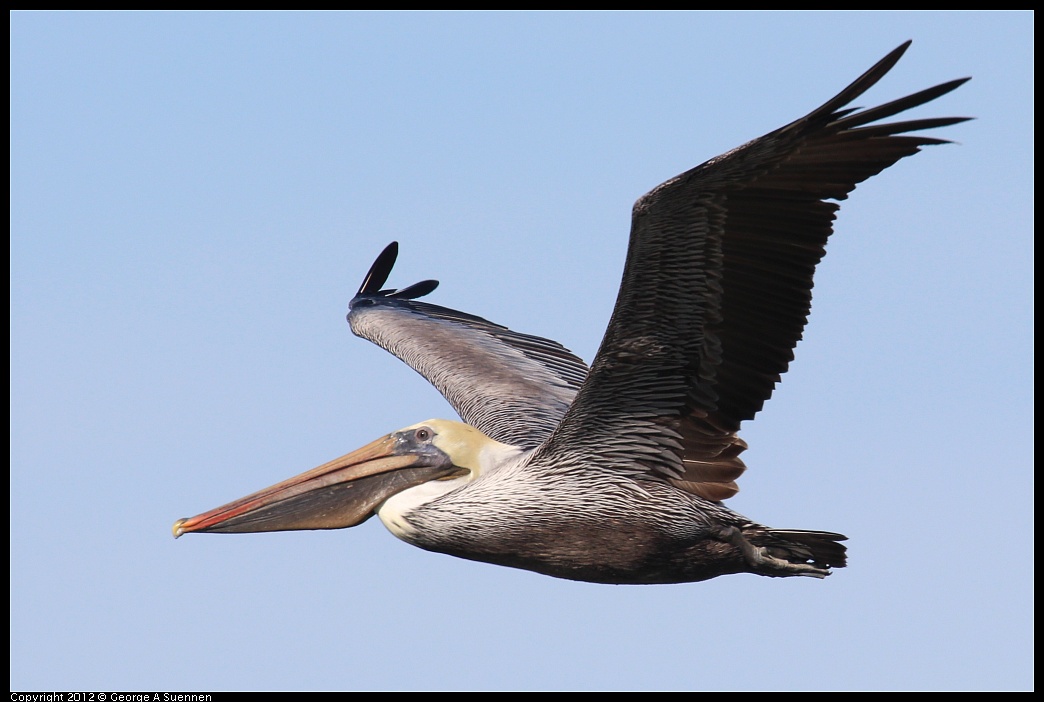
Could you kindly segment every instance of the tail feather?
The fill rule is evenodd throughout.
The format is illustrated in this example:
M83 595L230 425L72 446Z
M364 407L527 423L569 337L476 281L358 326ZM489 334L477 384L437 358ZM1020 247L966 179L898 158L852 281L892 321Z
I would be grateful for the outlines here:
M756 544L768 548L773 556L795 563L807 563L824 568L844 568L847 564L846 547L839 542L847 540L846 536L837 533L818 531L778 529L767 529L762 539L753 539Z

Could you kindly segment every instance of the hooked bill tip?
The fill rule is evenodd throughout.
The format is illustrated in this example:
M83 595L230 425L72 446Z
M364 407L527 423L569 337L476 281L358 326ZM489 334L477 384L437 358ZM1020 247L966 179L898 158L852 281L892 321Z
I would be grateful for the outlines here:
M172 532L175 539L179 538L184 533L181 527L187 520L187 518L182 518L175 522L172 528Z

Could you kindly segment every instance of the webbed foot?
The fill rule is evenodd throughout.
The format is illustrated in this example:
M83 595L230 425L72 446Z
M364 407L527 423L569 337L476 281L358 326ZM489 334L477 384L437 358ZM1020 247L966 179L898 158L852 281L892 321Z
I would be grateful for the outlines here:
M824 578L831 574L829 567L821 567L810 563L799 561L793 561L778 557L772 553L786 553L782 549L757 546L749 541L740 529L734 526L719 528L718 537L737 548L741 553L753 572L763 575L774 577L802 576L820 578Z

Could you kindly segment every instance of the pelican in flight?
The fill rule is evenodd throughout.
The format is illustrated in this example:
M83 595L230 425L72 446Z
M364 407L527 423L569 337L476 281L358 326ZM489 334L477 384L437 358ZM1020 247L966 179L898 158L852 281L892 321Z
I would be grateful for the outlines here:
M350 330L392 353L434 384L464 422L434 419L409 426L298 476L173 525L175 537L191 532L233 533L353 527L376 514L395 536L427 550L579 581L622 584L694 582L741 572L777 577L824 577L846 564L845 536L834 532L768 528L726 507L746 466L739 456L747 446L736 431L762 408L791 361L809 314L814 270L824 254L838 206L858 184L924 147L947 141L913 133L963 122L961 116L883 121L949 93L968 79L953 80L871 109L848 107L893 67L909 45L907 41L833 98L802 118L666 181L635 202L621 287L604 339L590 367L557 342L513 331L476 316L416 300L437 287L431 279L399 290L383 288L398 253L394 242L378 256L349 307Z

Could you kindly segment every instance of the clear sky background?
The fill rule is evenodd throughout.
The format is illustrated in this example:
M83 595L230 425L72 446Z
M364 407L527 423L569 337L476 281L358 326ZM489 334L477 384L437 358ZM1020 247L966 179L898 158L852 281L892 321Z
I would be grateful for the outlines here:
M14 13L11 18L11 688L24 690L441 689L1033 689L1033 14L1029 13L850 13L350 13L346 14ZM812 320L792 368L762 414L744 427L749 468L731 507L769 526L834 530L849 535L850 565L824 581L737 576L675 586L610 586L576 583L424 552L394 539L376 519L349 531L171 537L170 524L322 463L395 429L453 411L418 375L381 350L351 335L343 314L373 258L391 239L402 243L392 286L435 277L444 283L429 300L563 343L589 361L601 338L619 283L633 201L661 181L816 108L905 39L915 40L903 61L858 105L876 104L968 74L973 81L915 114L978 118L937 133L961 143L927 149L859 187L845 204L816 281Z

